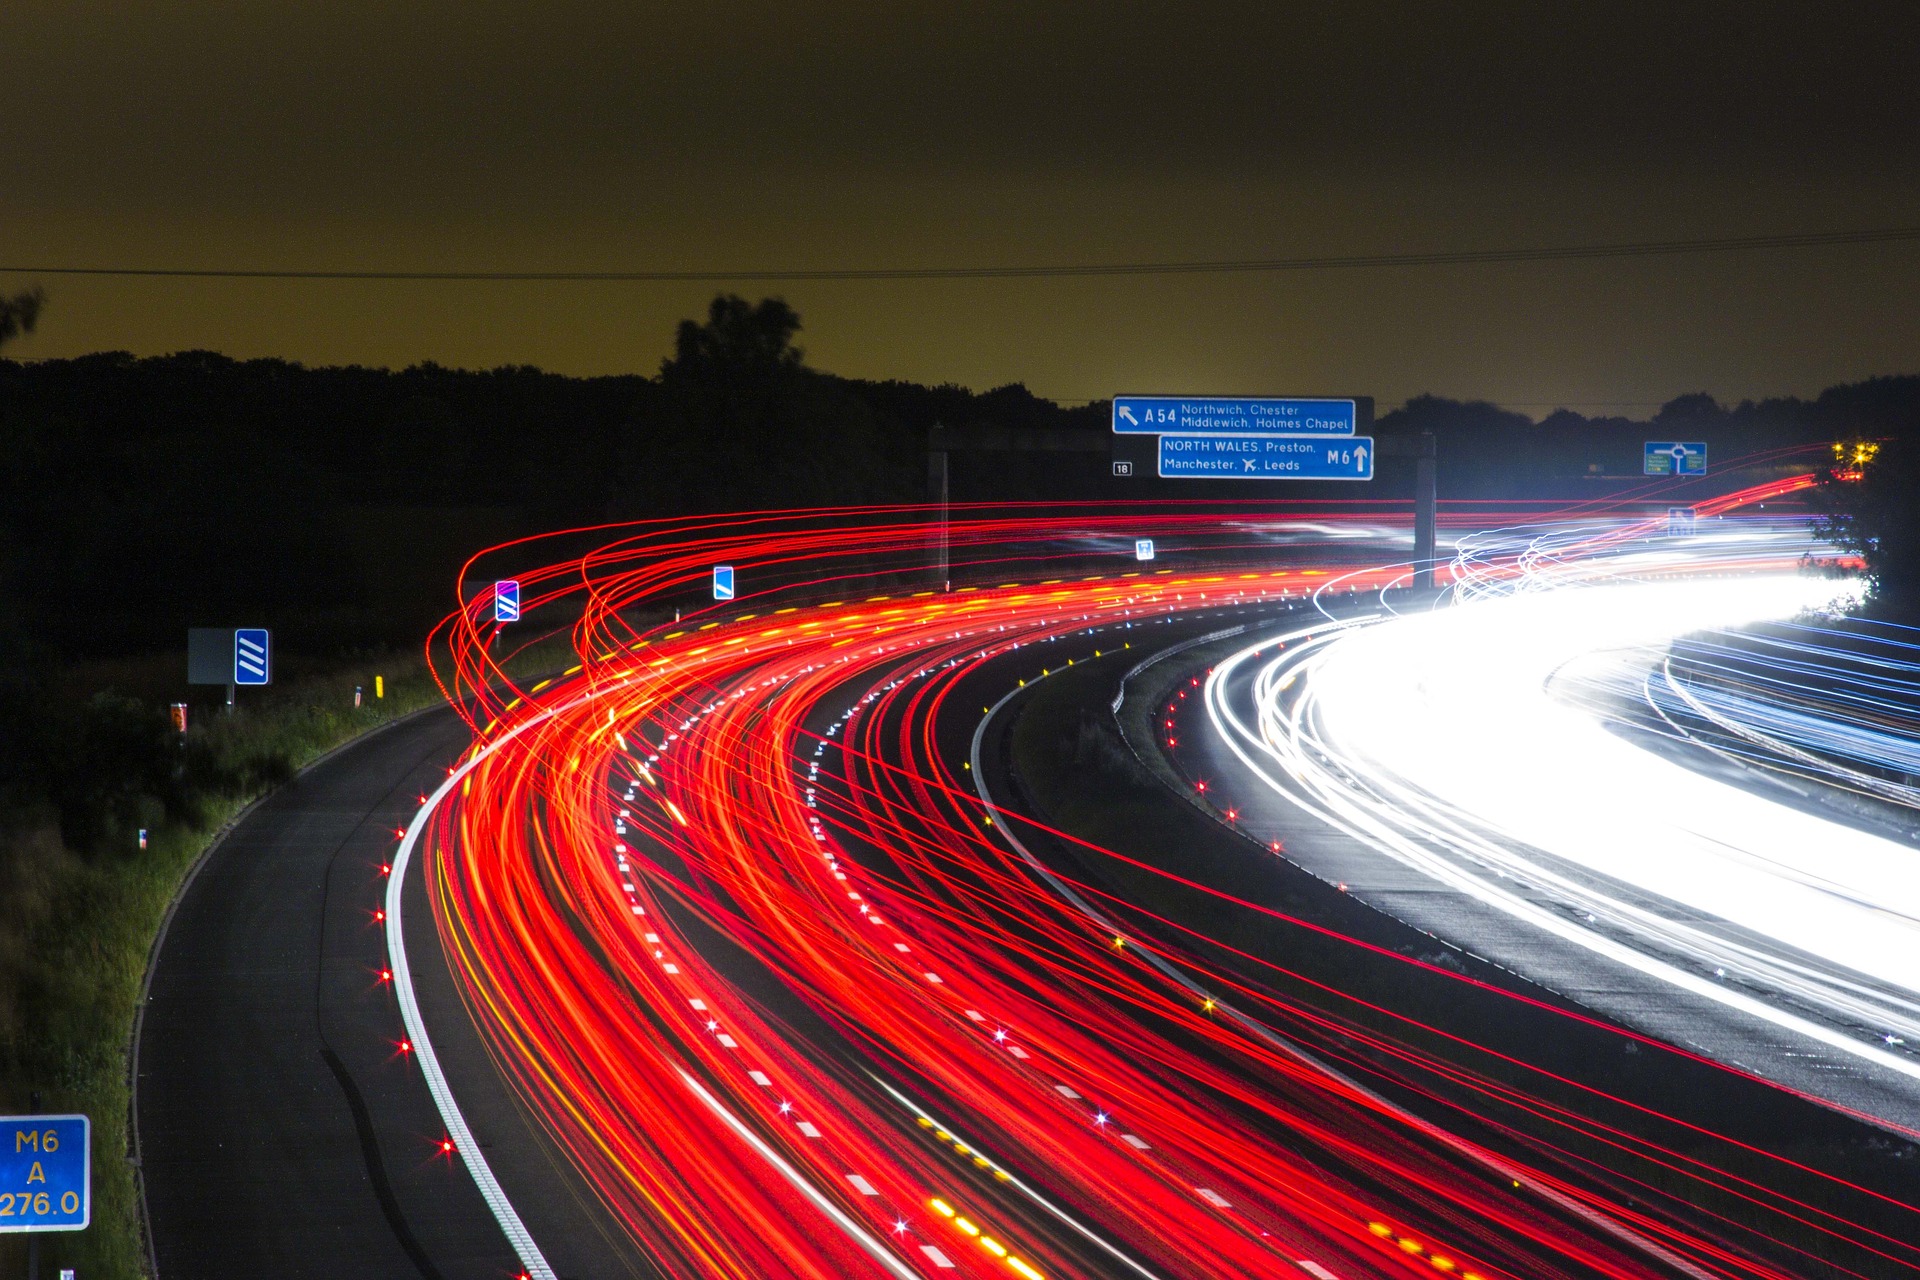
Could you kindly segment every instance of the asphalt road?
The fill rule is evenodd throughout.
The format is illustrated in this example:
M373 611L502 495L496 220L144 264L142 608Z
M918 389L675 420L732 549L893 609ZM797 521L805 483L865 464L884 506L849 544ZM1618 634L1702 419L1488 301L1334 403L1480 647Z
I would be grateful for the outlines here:
M139 1037L136 1113L154 1255L163 1280L241 1280L360 1277L512 1277L519 1264L467 1173L439 1150L441 1122L409 1056L399 1051L400 1021L382 971L384 951L375 912L384 888L380 866L395 844L394 836L469 737L450 711L435 711L367 735L303 774L249 811L214 851L180 901L158 957ZM457 1084L491 1158L510 1175L523 1213L546 1240L581 1242L561 1254L569 1277L629 1274L593 1261L599 1234L590 1210L554 1172L478 1047L461 1039L463 1014L434 948L415 941L413 955L421 996L460 1069ZM413 914L431 938L424 900Z
M391 994L380 980L383 939L373 915L384 888L379 870L395 835L466 741L465 728L448 712L435 712L371 735L306 773L249 813L220 846L184 896L158 960L141 1036L137 1115L160 1276L514 1276L518 1262L464 1169L439 1151L440 1120L411 1060L395 1048L402 1031ZM653 1275L568 1161L532 1126L502 1081L464 1009L439 950L422 876L431 863L422 857L406 887L409 952L425 1019L478 1144L535 1240L563 1280ZM850 1087L862 1060L749 956L688 918L682 922L706 955L780 1018L818 1062L840 1066ZM975 1191L1032 1234L1049 1236L1091 1272L1105 1269L1049 1221L983 1178ZM1033 663L1031 654L989 664L966 688L985 701ZM1184 618L1153 639L1160 644L1248 618ZM1017 791L1002 756L995 755L994 790ZM943 736L971 728L957 719Z
M1233 807L1241 831L1262 843L1281 841L1286 861L1420 933L1455 945L1574 1003L1647 1034L1824 1100L1907 1126L1920 1124L1920 1087L1915 1081L1673 985L1540 929L1441 882L1312 817L1259 782L1210 727L1197 696L1174 713L1180 744L1170 758L1152 743L1137 713L1127 721L1137 751L1163 773L1168 785L1191 795L1195 778L1210 783L1203 807L1216 814ZM1225 654L1260 642L1261 629L1173 660L1137 681L1128 698L1156 707ZM1577 921L1579 908L1540 887L1519 887L1541 909ZM1251 679L1251 665L1238 674L1234 694ZM1633 897L1630 887L1608 884L1609 891ZM1774 992L1755 988L1756 997L1778 1000ZM1817 1018L1818 1011L1794 1007L1792 1012Z

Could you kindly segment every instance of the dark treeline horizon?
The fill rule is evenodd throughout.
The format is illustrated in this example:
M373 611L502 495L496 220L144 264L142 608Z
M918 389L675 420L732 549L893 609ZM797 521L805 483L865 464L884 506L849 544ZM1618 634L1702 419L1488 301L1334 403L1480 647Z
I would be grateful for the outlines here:
M795 342L800 320L782 301L717 298L704 322L685 321L659 374L580 378L519 366L492 369L325 367L196 351L147 358L119 352L31 363L0 359L0 574L9 610L0 623L0 661L42 665L179 648L187 625L270 625L295 652L414 641L450 607L458 565L480 547L550 528L693 513L926 499L925 436L932 425L1108 430L1108 402L1063 407L1014 384L989 390L848 379L809 368ZM1636 477L1644 438L1707 440L1717 467L1747 455L1852 436L1920 433L1920 376L1897 376L1834 387L1811 400L1787 397L1724 407L1705 394L1680 394L1646 421L1557 411L1539 420L1491 404L1420 396L1378 418L1375 434L1437 433L1443 497L1603 497L1609 477ZM1113 479L1101 454L954 456L955 500L1122 499L1144 497L1406 497L1402 466L1390 459L1365 496L1348 486L1208 484Z

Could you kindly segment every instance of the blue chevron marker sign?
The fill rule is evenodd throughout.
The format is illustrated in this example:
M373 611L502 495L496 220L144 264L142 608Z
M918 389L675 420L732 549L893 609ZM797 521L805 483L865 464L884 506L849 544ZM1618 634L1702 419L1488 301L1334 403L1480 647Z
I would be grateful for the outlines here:
M270 630L262 628L241 628L234 631L233 684L237 686L265 686L271 682L271 649Z
M502 580L496 582L494 597L494 614L495 622L500 624L518 622L521 617L520 583L516 580Z

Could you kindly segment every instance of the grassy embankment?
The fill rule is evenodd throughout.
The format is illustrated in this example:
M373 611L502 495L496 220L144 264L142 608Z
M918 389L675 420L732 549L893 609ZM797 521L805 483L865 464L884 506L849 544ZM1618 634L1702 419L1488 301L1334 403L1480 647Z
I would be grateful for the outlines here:
M130 1161L128 1055L135 1012L156 932L183 879L212 841L248 804L322 755L355 737L441 700L420 656L388 654L305 676L260 694L243 693L238 714L206 713L191 730L194 748L206 752L222 785L194 796L195 819L168 823L155 814L146 851L129 832L121 852L83 856L64 848L54 822L30 823L0 835L0 1112L24 1112L36 1091L43 1112L88 1114L93 1133L93 1220L89 1230L42 1236L43 1271L72 1266L87 1280L140 1276L146 1270L136 1186ZM25 1241L21 1236L0 1236L0 1275L24 1274ZM553 642L516 660L516 670L537 670L567 650ZM373 698L375 674L384 676L385 698ZM352 706L355 685L366 689L362 707Z

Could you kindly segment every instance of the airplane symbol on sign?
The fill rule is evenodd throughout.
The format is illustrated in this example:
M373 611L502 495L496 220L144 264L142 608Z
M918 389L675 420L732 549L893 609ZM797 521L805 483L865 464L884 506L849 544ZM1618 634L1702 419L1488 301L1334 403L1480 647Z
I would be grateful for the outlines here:
M1244 471L1249 473L1254 471L1255 467L1255 461L1251 459L1243 459L1243 465Z

